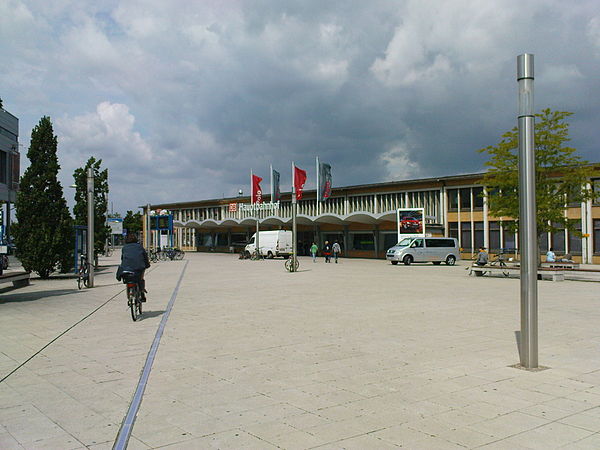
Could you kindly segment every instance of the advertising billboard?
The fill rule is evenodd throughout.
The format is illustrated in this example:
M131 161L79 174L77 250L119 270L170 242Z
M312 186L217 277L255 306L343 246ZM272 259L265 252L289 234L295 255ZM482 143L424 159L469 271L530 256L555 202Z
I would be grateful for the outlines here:
M109 218L107 219L108 225L111 229L111 234L120 235L124 234L123 233L123 219L121 218Z
M398 241L406 237L425 237L425 221L424 208L402 208L397 210Z

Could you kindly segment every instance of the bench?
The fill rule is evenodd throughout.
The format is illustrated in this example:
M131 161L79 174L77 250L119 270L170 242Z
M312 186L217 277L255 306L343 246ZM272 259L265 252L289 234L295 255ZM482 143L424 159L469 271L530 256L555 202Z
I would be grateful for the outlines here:
M30 277L30 272L11 272L0 275L0 283L12 282L15 288L23 287L29 285Z
M543 268L574 269L579 269L579 265L578 263L566 262L542 262L541 265L542 269Z
M491 265L479 266L474 264L470 266L469 275L473 273L477 276L482 276L486 274L501 274L505 276L515 273L518 275L520 274L520 266L489 266ZM565 276L564 269L542 268L538 268L537 272L540 279L544 279L549 278L553 281L565 281Z

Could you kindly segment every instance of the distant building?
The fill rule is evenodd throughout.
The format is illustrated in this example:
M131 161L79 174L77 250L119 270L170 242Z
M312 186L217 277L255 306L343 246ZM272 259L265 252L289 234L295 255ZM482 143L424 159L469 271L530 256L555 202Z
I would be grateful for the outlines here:
M513 219L492 217L488 212L484 188L481 183L483 173L388 182L333 188L331 198L317 206L316 191L307 190L298 204L298 242L299 254L306 254L311 243L316 242L319 246L326 240L331 242L336 240L342 245L344 255L352 257L384 258L386 249L394 245L398 239L396 209L401 208L424 208L426 233L435 236L457 237L463 258L472 258L483 245L495 254L501 248L517 249L518 237L502 224ZM237 252L254 232L257 216L262 230L279 229L291 229L291 194L282 192L279 210L273 211L250 211L238 205L250 203L250 197L237 197L151 205L151 210L167 210L174 215L174 244L186 251L230 251L232 246ZM545 254L550 246L559 254L570 253L577 262L600 264L600 164L594 164L594 171L597 176L590 180L590 184L599 195L596 200L566 205L565 213L569 218L577 220L576 226L578 233L562 230L540 236L540 249ZM152 231L154 246L160 242L157 231ZM264 201L271 201L267 194Z
M2 108L0 108L0 201L2 205L3 220L0 222L3 226L4 236L9 229L11 218L10 219L11 204L15 202L19 185L20 169L20 159L18 139L19 132L18 127L18 118L14 116Z

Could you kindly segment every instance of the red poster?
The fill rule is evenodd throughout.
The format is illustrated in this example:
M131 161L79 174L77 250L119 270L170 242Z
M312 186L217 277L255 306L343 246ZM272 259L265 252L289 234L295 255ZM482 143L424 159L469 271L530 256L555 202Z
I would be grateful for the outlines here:
M262 178L255 175L252 175L252 197L251 202L254 203L262 203L263 200L262 195L262 190L260 186L260 182L262 181Z
M295 186L296 199L299 200L302 198L303 188L307 178L306 171L294 166L294 188Z

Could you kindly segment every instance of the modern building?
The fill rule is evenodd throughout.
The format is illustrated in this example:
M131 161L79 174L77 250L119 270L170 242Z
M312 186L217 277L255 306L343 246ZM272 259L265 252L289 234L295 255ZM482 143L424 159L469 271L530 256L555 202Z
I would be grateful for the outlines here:
M10 225L11 204L15 202L19 185L20 167L20 159L18 139L18 119L7 111L0 107L0 201L2 205L3 220L0 222L5 228L3 230L7 232Z
M484 188L481 183L483 173L389 182L334 188L330 199L318 204L316 200L316 191L305 191L302 199L298 203L298 242L299 254L307 254L312 241L320 245L325 241L339 241L346 257L384 258L386 250L397 242L397 208L424 208L427 234L434 236L448 236L457 238L464 258L470 258L483 246L496 253L503 248L518 250L518 236L507 229L506 224L511 218L493 217L488 214ZM250 204L250 197L238 197L149 205L152 211L167 211L174 216L174 244L187 251L237 251L255 231L257 219L261 230L292 229L291 193L283 193L277 210L252 211L240 206ZM540 237L540 249L544 254L550 246L559 254L570 253L576 261L586 263L600 263L600 200L566 205L565 213L569 218L578 220L578 234L564 230L554 233L547 233ZM600 165L594 165L598 179L591 179L590 183L600 193ZM153 245L159 245L161 231L153 231ZM268 194L263 201L270 202Z

